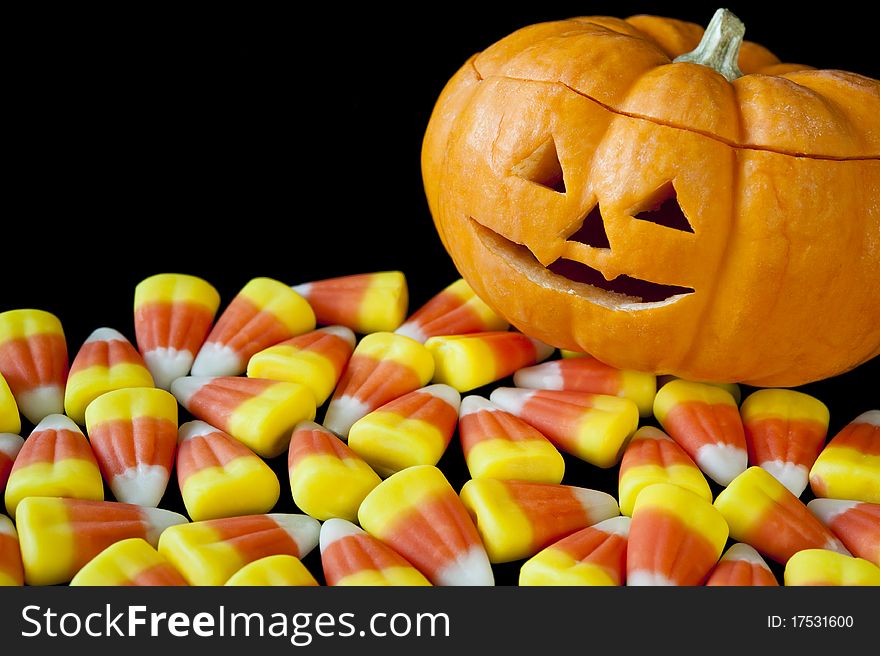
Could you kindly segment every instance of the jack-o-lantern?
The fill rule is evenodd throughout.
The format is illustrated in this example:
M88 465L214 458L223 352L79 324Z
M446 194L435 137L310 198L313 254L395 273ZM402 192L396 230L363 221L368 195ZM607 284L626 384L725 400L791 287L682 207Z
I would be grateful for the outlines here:
M742 22L720 9L704 34L697 25L647 15L623 19L591 17L534 25L515 32L469 60L450 81L437 102L423 144L422 169L429 205L442 240L461 273L481 297L520 330L556 346L585 351L611 365L702 380L738 381L767 386L797 385L843 372L880 353L880 82L851 73L783 64L765 48L742 40Z

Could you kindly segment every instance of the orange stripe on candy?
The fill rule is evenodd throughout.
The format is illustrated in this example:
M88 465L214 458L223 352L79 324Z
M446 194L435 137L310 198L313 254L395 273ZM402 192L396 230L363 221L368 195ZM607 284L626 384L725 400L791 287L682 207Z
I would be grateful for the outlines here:
M741 560L730 559L720 561L716 566L707 582L707 586L778 586L778 582L770 571L761 565Z
M224 541L233 547L247 563L267 556L284 554L298 557L302 556L296 543L291 536L272 519L264 515L253 515L219 520L211 520L202 523L216 531L219 540Z
M352 350L351 345L345 340L334 334L320 331L315 331L280 342L279 346L291 346L301 350L308 350L319 354L328 359L337 372L342 370L350 357Z
M209 337L209 341L226 345L237 353L250 355L266 347L276 344L290 336L290 330L272 312L264 311L250 300L242 296L237 296L230 304L220 317Z
M559 538L581 528L590 523L591 519L584 509L582 504L571 488L547 484L518 481L509 483L504 481L506 492L529 520L533 533L533 548L536 552ZM552 513L547 512L547 508L553 508Z
M11 536L0 532L0 571L5 572L20 583L23 579L23 571L18 541Z
M253 453L246 447L233 439L224 439L215 433L192 437L181 446L176 463L178 480L182 487L188 477L206 468L213 467L224 467L231 462L242 457L253 457Z
M137 574L127 585L142 586L188 586L187 582L183 578L173 567L165 563L161 563L147 568Z
M64 429L35 432L27 439L15 462L15 469L18 470L29 465L37 463L52 463L68 459L80 459L94 462L94 456L87 440L81 433ZM54 439L50 439L50 435L54 433Z
M257 396L275 383L274 381L250 378L226 377L211 381L199 389L190 399L189 406L192 414L198 416L208 415L212 417L212 423L216 422L219 428L223 429L227 427L230 415L243 403Z
M564 389L589 391L587 392L615 396L619 393L621 372L617 369L609 366L591 357L587 356L582 358L568 359L558 361L559 371L563 380Z
M95 454L102 472L107 479L123 474L128 468L143 464L170 467L177 442L177 429L175 423L167 419L152 417L138 417L131 420L118 420L103 422L95 426L90 433L90 439L95 447Z
M457 294L447 291L442 291L409 318L407 322L419 326L420 330L427 336L453 335L470 333L481 328L483 323L481 317Z
M458 420L458 413L449 403L428 393L413 393L394 400L381 408L382 412L390 412L409 419L425 421L435 426L445 434L451 435Z
M360 400L368 403L377 401L379 406L385 401L397 398L421 386L416 372L410 367L392 360L377 360L371 357L356 354L351 359L336 389L334 399L346 395L353 395Z
M553 392L551 396L545 395L544 391L536 391L525 403L521 413L523 419L528 423L539 422L538 427L542 424L552 423L554 429L553 434L553 441L565 449L572 450L577 450L578 446L577 438L579 425L584 416L585 410L592 407L593 394L577 392Z
M71 530L75 538L75 566L77 570L81 568L96 555L112 544L128 538L146 538L146 524L139 506L127 504L66 499L59 499L65 506Z
M379 571L393 567L411 567L410 563L394 551L375 540L363 535L350 535L335 541L329 545L321 555L325 570L328 585L334 586L342 579L352 574L366 570L374 570Z
M625 571L627 540L623 537L613 533L609 533L590 527L581 530L555 543L552 548L567 554L577 561L589 562L603 568L616 583L620 584L620 573Z
M830 447L844 447L853 449L867 455L880 456L880 428L867 423L851 423L844 427L833 439L829 444Z
M295 440L292 440L288 456L288 468L294 468L306 458L315 455L327 455L342 459L352 458L360 459L351 448L334 436L319 430L310 430L306 431L297 431Z
M73 363L70 371L71 375L93 366L110 366L123 363L143 365L143 361L141 357L131 344L126 341L114 340L97 340L83 344Z
M768 417L744 422L749 455L749 462L757 464L775 460L794 463L809 468L814 463L822 448L826 437L826 427L818 422L800 419L787 419Z
M524 334L512 332L490 333L476 333L468 336L475 338L488 337L485 342L493 352L496 370L496 375L501 372L512 372L516 369L535 362L537 356L535 345Z
M68 374L68 359L65 339L61 334L51 334L32 335L26 338L8 340L0 345L0 371L6 380L12 392L17 395L42 385L55 384L63 387Z
M184 302L168 303L164 302L142 304L135 311L135 323L137 327L137 341L140 351L144 353L163 347L170 347L180 351L185 350L195 355L203 343L211 327L214 315L201 304Z
M790 495L786 495L780 499L777 499L768 517L763 518L752 526L743 540L776 561L784 563L796 552L807 549L822 549L835 539L825 526L796 498Z
M372 274L357 274L323 281L311 282L306 295L309 304L312 308L319 323L330 324L355 325L359 323L361 306L365 296L374 279Z
M690 530L680 519L669 513L658 509L646 508L637 513L631 524L627 555L627 571L632 572L642 570L658 574L681 585L699 585L718 559L718 555L708 540L703 536Z
M546 439L539 431L531 426L506 412L481 410L474 413L467 414L460 419L460 434L463 449L466 455L478 442L501 438L505 438L512 442L519 442Z
M837 515L831 522L831 527L853 554L875 562L880 546L880 505L874 504L861 503L844 513Z
M735 405L715 404L711 405L703 402L683 401L671 408L664 422L664 426L669 434L688 451L696 453L700 447L708 443L722 443L741 448L745 446L745 437L738 409Z
M629 469L646 465L659 465L665 468L677 465L696 466L692 459L672 440L658 439L639 439L631 442L625 453L621 465L620 473L621 477Z

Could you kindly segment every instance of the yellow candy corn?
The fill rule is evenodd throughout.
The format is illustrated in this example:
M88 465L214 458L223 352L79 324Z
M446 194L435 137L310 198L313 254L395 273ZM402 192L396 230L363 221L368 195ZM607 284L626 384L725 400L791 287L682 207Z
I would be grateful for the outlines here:
M78 572L70 582L70 586L187 586L186 581L156 549L142 538L129 538L110 545L91 560Z
M13 516L20 502L27 497L62 497L102 501L104 489L99 468L88 442L78 427L68 418L62 415L49 415L38 424L31 435L25 442L14 463L7 485L5 496L6 508Z
M348 445L381 475L386 477L410 466L423 465L436 465L445 451L456 427L460 398L459 393L447 385L437 384L422 388L389 402L360 419L350 428Z
M693 461L674 441L661 431L652 427L642 427L634 435L623 456L619 473L619 495L621 511L624 515L631 516L638 495L644 488L656 483L667 483L674 484L689 490L711 503L713 498L707 480Z
M288 555L275 555L259 559L245 566L228 579L225 586L319 586L313 576L297 557Z
M110 328L99 328L93 332L85 342L72 363L66 388L64 402L66 414L80 425L85 425L85 411L90 402L105 393L119 389L139 387L154 387L153 380L140 355L122 334Z
M311 516L323 521L335 517L355 521L362 500L382 481L372 468L350 448L332 433L314 422L304 421L297 425L293 432L288 457L290 482L293 499L299 508Z
M807 549L799 552L792 556L787 563L784 572L784 585L789 586L880 586L880 567L866 560L849 556L833 551L818 549Z
M433 381L447 384L461 392L469 391L505 377L519 369L536 363L550 356L555 348L517 332L500 331L433 337L424 343L433 355L436 365Z
M301 559L318 544L320 526L317 521L305 515L293 514L267 514L210 520L172 527L164 531L159 541L159 552L166 557L191 585L205 585L216 586L225 584L230 577L246 565L267 556L278 555L291 555Z
M0 433L7 433L18 434L21 429L21 423L18 408L13 395L4 377L0 373Z
M314 396L309 389L299 384L249 378L231 377L204 377L192 376L176 379L171 388L172 393L185 408L196 417L222 430L241 442L262 457L271 458L280 455L288 446L292 429L299 421L314 419L316 409Z
M355 345L355 335L351 330L343 326L329 326L290 339L263 350L252 356L248 364L247 373L248 377L282 381L303 384L315 394L316 405L322 405L333 391L350 357Z
M244 515L265 513L272 509L278 500L280 493L280 486L277 476L266 463L245 446L226 434L201 421L193 421L182 425L179 430L179 444L177 456L177 476L183 500L188 514L195 521Z
M818 497L860 501L868 503L880 504L880 410L871 410L860 415L841 430L825 447L813 465L810 474L810 484L813 491Z

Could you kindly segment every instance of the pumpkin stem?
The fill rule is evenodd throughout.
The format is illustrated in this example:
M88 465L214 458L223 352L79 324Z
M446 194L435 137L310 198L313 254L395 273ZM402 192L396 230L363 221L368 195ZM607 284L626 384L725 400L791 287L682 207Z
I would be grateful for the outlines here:
M720 8L715 13L704 33L703 37L697 47L692 51L676 58L673 62L690 62L710 67L719 73L731 82L743 75L737 64L739 51L745 32L745 25L731 12L725 8Z

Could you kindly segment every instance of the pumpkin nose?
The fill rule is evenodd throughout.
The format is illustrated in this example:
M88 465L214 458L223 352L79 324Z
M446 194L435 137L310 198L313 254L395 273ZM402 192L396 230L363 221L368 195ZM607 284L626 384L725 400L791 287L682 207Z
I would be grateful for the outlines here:
M573 241L581 243L591 247L610 249L610 243L606 232L604 222L598 205L597 203L587 215L582 224L574 233L567 237L568 241Z

